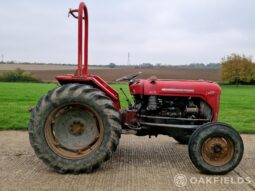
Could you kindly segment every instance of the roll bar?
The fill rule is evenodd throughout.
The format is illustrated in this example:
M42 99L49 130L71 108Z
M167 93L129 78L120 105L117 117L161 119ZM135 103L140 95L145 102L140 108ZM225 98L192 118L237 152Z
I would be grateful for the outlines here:
M89 23L88 10L86 4L83 2L81 2L78 9L71 9L70 8L68 16L69 15L71 14L74 18L78 19L78 67L75 75L77 76L81 76L89 74L88 73L88 35L89 31L88 29ZM84 42L83 39L83 20L84 22Z

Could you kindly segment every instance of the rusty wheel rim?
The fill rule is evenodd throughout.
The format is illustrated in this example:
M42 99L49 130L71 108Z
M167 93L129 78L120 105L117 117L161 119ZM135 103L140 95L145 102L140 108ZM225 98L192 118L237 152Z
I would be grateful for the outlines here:
M53 110L47 117L44 130L46 141L53 152L59 156L68 159L76 160L81 159L89 155L97 150L102 143L103 139L104 130L102 121L99 116L97 112L93 109L85 105L79 104L70 104L61 106Z
M226 164L232 159L234 152L234 147L233 143L229 138L225 137L218 136L216 137L211 137L205 140L202 146L202 156L205 162L213 166L222 166Z

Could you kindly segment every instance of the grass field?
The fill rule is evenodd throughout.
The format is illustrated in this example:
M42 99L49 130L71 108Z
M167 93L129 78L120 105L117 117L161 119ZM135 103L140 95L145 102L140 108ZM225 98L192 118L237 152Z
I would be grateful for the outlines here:
M230 124L234 127L240 132L245 133L255 133L255 86L238 86L240 87L232 86L222 86L222 92L220 110L220 116L219 120Z
M23 83L0 83L0 129L26 129L30 115L28 109L34 106L37 102L40 97L45 94L50 90L57 86L54 84L45 84ZM239 132L244 133L255 133L255 86L223 86L222 88L223 90L221 99L221 103L220 120L228 123L235 127ZM128 85L120 85L114 84L113 87L115 89L120 93L121 97L121 103L122 107L126 107L127 103L122 95L119 90L119 85L128 93Z

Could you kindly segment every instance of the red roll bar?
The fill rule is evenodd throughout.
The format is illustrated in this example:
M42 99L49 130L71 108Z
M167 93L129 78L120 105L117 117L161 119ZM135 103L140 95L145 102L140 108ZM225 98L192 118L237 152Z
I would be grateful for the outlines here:
M86 3L81 2L79 6L79 9L70 9L69 14L71 14L74 18L78 19L78 67L75 75L77 76L81 76L89 74L88 73L88 31L89 33L88 27L89 23L88 10L86 5L84 4ZM83 19L84 21L84 46L83 43ZM83 55L84 57L84 65L83 62ZM75 15L75 13L78 13L78 15ZM84 53L83 51L84 49Z

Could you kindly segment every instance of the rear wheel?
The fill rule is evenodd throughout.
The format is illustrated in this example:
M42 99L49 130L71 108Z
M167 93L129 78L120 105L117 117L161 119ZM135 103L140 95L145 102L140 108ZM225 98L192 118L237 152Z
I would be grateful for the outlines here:
M72 173L87 172L91 172L100 166L102 162L108 160L117 147L119 140L121 131L120 116L118 112L114 107L112 101L100 91L89 86L78 84L68 84L54 89L41 99L34 110L33 110L29 126L29 132L30 142L38 157L51 168L61 173L72 172Z
M238 165L242 158L244 148L242 139L236 130L226 124L222 123L209 123L204 125L195 131L192 135L190 139L189 146L189 155L191 160L196 167L202 172L208 174L226 174L232 170Z

